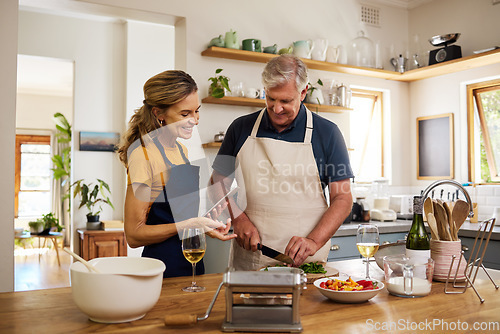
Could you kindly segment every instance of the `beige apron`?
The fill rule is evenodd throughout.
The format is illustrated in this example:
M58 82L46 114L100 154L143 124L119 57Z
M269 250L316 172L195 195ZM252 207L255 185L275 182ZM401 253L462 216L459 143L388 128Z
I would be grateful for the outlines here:
M313 128L312 113L306 108L307 121L304 142L289 142L268 138L257 138L257 132L266 108L261 111L253 127L251 134L244 143L236 158L239 167L236 176L238 183L244 182L245 188L247 205L245 212L259 232L262 244L277 250L283 253L292 236L306 237L315 227L328 207L322 189L317 166L314 158L311 141ZM260 251L248 251L238 245L233 238L228 265L238 270L255 270L262 267L279 263L263 255ZM315 255L307 258L305 262L320 261L326 261L330 247L329 241Z

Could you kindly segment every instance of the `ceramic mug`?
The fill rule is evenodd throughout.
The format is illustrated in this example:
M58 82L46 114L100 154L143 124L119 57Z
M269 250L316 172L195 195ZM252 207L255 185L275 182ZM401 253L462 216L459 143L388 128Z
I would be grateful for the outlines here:
M245 94L244 96L248 98L259 98L260 93L258 89L253 88L249 87L251 88L246 89L244 94Z
M261 41L262 40L256 39L246 39L242 41L242 49L245 50L249 51L262 52Z

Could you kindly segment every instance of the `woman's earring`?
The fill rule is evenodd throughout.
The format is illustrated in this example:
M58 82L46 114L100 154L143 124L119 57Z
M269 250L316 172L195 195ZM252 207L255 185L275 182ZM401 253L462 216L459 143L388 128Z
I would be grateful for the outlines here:
M165 124L165 120L161 119L159 119L159 122L161 126L164 126Z

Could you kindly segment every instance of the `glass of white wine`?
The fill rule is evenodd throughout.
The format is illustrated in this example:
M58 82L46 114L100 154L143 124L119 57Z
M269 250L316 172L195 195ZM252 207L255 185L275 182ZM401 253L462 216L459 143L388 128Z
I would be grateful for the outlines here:
M196 265L204 256L206 249L206 242L204 230L200 228L187 228L183 230L182 243L182 250L185 257L192 265L193 272L192 277L192 282L191 286L184 287L182 290L188 292L200 292L205 290L205 287L201 287L197 285L195 279Z
M373 256L378 251L379 245L379 234L378 227L374 224L367 223L358 225L357 232L356 242L357 248L361 255L366 258L366 270L365 275L368 280L369 278L369 258Z

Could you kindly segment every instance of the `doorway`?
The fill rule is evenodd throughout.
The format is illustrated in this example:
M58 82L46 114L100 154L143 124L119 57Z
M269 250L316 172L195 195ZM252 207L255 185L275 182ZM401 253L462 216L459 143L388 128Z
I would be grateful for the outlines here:
M18 75L16 117L16 136L19 147L16 151L16 170L15 247L14 253L15 265L15 291L21 291L54 287L70 286L68 269L71 262L67 254L63 252L56 253L53 245L49 242L39 243L40 239L30 236L30 223L38 220L45 214L54 213L64 227L59 243L61 247L70 242L69 233L71 226L70 219L64 218L65 213L59 207L60 202L54 194L58 194L53 178L50 156L54 154L55 146L56 123L54 117L55 113L62 113L71 125L73 121L74 79L74 62L70 60L26 55L18 55Z

